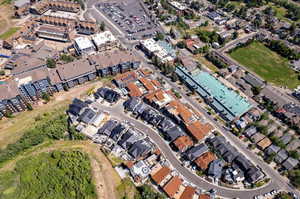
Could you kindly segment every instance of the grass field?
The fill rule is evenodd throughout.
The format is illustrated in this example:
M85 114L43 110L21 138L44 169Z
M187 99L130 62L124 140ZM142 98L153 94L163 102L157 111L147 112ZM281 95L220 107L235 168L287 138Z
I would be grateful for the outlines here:
M21 27L13 27L11 28L7 31L4 33L0 35L0 39L3 39L4 40L9 38L17 32L20 28Z
M256 41L245 47L239 48L230 53L230 56L241 64L248 68L255 73L268 82L274 83L275 85L287 87L291 89L296 88L300 83L298 79L298 75L296 72L289 68L288 60L284 58L268 48L263 44Z

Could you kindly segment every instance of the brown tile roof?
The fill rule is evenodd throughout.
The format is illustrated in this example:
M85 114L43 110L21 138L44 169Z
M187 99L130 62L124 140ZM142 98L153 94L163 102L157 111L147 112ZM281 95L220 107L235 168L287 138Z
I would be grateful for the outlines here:
M133 167L134 163L133 161L126 161L125 164L126 167L130 169L131 168Z
M44 15L39 18L36 20L42 23L54 24L60 26L66 26L75 25L75 22L77 22L73 19L66 18L55 16Z
M199 199L210 199L211 198L209 194L200 194L199 197Z
M100 54L97 54L89 57L90 60L94 61L97 65L97 69L108 68L106 67L113 66L118 65L118 64L130 61L138 61L138 59L131 53L127 51L117 50L113 50L115 51L108 51L104 53Z
M139 97L143 95L143 94L138 87L137 85L132 82L131 82L127 84L127 87L129 91L129 95L132 97Z
M139 80L148 91L154 91L155 89L155 88L151 82L151 81L145 78L140 78Z
M60 78L56 69L50 69L49 72L49 77L51 84L55 84L63 82L62 81Z
M262 149L264 149L271 145L272 143L270 139L266 137L267 138L265 138L257 143L258 146Z
M158 80L151 80L152 84L157 87L161 87L161 85Z
M193 115L191 111L184 105L179 101L178 100L174 100L170 102L169 105L173 110L173 114L178 115L182 119L184 123L187 123L191 121L193 117Z
M203 154L194 161L194 162L200 169L205 170L207 169L209 164L214 160L216 159L216 156L211 152L207 152Z
M95 72L96 70L94 66L89 64L88 60L84 59L80 59L80 60L75 61L62 65L57 66L57 71L60 77L60 79L65 80L67 80L66 81L84 74L86 74L91 72Z
M159 89L157 90L156 90L153 92L149 93L145 95L145 98L151 102L154 102L164 100L165 97L164 96L165 92L163 90Z
M172 177L172 178L163 188L163 189L170 198L173 198L176 193L179 189L179 188L182 183L182 178L181 180L179 176L174 176L176 177Z
M160 170L153 175L151 177L155 183L159 185L170 173L171 172L170 168L166 167L162 167Z
M213 126L208 123L204 124L198 120L190 124L186 124L187 129L194 138L198 141L204 138L213 128Z
M193 197L196 191L196 188L189 186L187 186L183 192L180 197L180 199L193 199Z
M189 136L180 136L182 137L178 137L173 143L176 147L177 149L181 151L193 145L193 141L191 140Z
M18 95L19 95L18 87L15 81L13 80L7 80L9 81L4 82L6 83L0 84L0 100L13 98L17 96Z
M51 25L41 25L37 31L38 32L49 32L53 33L51 32L62 34L68 33L67 30L67 28L63 27L59 27Z
M16 75L40 66L46 65L46 61L45 60L33 57L26 56L22 56L18 58L17 59L14 63L16 67L12 70L12 74L15 75Z
M147 76L151 74L152 72L149 70L143 69L138 70L145 76Z
M32 70L30 70L14 76L16 79L20 79L28 77L30 77L33 83L34 82L39 80L46 79L49 75L48 68L44 67L42 67Z
M115 80L118 81L126 82L133 81L137 79L137 74L133 71L129 71L124 73L118 74L115 78Z

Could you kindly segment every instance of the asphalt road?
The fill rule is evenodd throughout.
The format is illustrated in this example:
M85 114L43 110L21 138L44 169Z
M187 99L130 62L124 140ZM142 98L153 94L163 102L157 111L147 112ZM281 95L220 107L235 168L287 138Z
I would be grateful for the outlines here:
M272 168L262 160L255 154L249 150L247 148L241 140L240 140L234 135L229 131L223 128L223 127L219 122L215 121L213 117L207 113L207 112L204 108L200 106L200 104L188 96L179 88L177 84L173 82L158 72L158 76L164 79L167 83L171 85L171 87L177 90L186 101L190 103L193 107L204 115L217 129L228 141L238 149L240 153L244 154L249 160L263 170L263 171L271 180L267 186L262 188L248 193L248 194L253 196L265 193L273 189L280 189L293 192L297 192L298 195L300 195L298 191L291 186L288 181ZM216 189L219 193L223 193L222 188ZM152 65L147 65L155 71L155 67ZM142 57L146 63L147 63L147 59L144 57ZM137 56L141 57L140 53L136 53ZM234 194L231 194L237 197L239 197ZM233 192L236 193L235 189Z
M182 177L199 188L206 190L215 189L217 195L222 196L228 198L232 198L237 197L243 199L250 199L256 195L263 194L270 191L275 188L280 188L271 183L261 188L255 189L243 190L239 190L222 187L211 183L201 178L185 167L181 165L181 162L177 158L174 153L169 146L158 133L151 128L146 125L142 122L131 117L127 115L123 112L123 108L121 104L114 106L110 107L102 105L98 103L92 104L98 108L98 109L106 111L110 113L112 117L115 117L121 120L125 120L133 124L136 128L140 130L148 136L159 148L166 158L171 164L180 174Z
M173 153L170 148L160 136L153 130L144 124L129 117L119 110L123 110L121 109L106 108L112 115L122 119L127 120L135 125L139 129L146 133L159 147L160 149L173 166L178 170L181 175L189 181L202 189L209 190L213 188L216 189L218 195L231 198L236 197L244 199L252 198L253 196L262 194L269 192L273 189L281 189L294 192L296 191L278 172L274 170L262 160L258 158L255 154L248 150L241 140L240 140L230 132L225 129L209 115L207 113L205 109L201 107L199 103L188 97L177 85L158 72L157 75L161 77L180 93L183 98L193 106L197 110L203 114L233 145L250 160L256 165L258 165L271 180L266 186L253 190L242 190L230 189L212 184L200 178L186 168L182 166L180 162ZM124 45L144 61L144 64L156 71L158 70L154 66L147 64L148 60L143 56L142 56L133 48L137 42L129 42L122 36L117 28L113 24L94 8L94 4L98 2L97 0L89 0L87 3L87 11L84 16L88 18L90 14L98 22L105 21L107 26L120 40ZM300 196L300 194L296 193Z

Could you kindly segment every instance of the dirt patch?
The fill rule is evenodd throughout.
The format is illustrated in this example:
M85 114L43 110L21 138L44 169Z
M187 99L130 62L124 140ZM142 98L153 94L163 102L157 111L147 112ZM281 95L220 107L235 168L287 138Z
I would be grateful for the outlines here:
M12 19L13 13L12 7L11 6L6 4L1 4L0 2L0 34L2 34L7 31L12 27L13 27L15 23Z

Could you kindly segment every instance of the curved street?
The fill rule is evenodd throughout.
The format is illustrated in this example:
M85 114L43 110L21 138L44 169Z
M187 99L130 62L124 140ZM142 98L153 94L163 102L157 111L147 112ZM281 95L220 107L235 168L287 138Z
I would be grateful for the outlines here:
M218 195L230 198L238 197L239 198L249 198L269 192L274 189L280 189L293 192L300 196L299 192L281 175L267 164L255 154L247 149L243 142L230 132L224 128L220 123L216 122L212 116L208 114L206 110L197 102L190 98L179 88L177 84L172 82L166 77L158 72L156 72L157 75L169 84L180 93L183 98L193 106L193 108L203 114L229 142L233 145L250 160L256 165L262 169L263 171L271 181L266 185L260 188L247 190L241 190L231 189L212 184L194 174L188 169L181 165L180 161L176 157L164 140L155 131L144 124L126 115L123 111L123 107L106 107L98 105L101 109L108 111L114 117L129 121L148 135L157 145L176 170L186 179L200 188L207 190L214 189L216 190ZM87 9L84 15L87 18L93 17L98 23L104 21L111 32L119 38L123 45L133 52L137 57L141 58L143 64L155 71L158 70L152 65L148 64L148 60L133 47L138 43L137 41L129 42L115 25L111 22L95 8L95 4L100 1L94 0L87 0Z
M140 130L148 136L158 147L164 155L165 157L171 164L180 174L183 178L192 183L199 188L206 190L215 189L217 195L222 196L228 198L232 198L237 197L243 199L250 199L257 195L263 194L269 192L274 189L279 189L281 188L274 180L265 186L255 189L247 189L241 190L228 188L219 186L211 183L201 178L195 174L190 170L183 166L169 146L159 134L154 130L146 125L142 122L131 117L124 113L122 104L120 103L111 107L104 106L98 103L94 103L93 106L95 106L99 109L110 113L112 117L117 118L121 120L125 120L133 124L136 128Z

